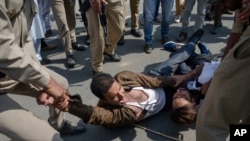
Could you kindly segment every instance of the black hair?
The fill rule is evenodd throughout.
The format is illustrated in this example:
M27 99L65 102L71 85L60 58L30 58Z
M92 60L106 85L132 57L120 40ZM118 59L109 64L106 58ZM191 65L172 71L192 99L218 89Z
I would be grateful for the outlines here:
M177 89L180 88L185 88L190 94L192 99L193 98L195 101L196 105L198 105L200 103L201 99L204 99L204 96L201 92L201 90L191 90L187 87L187 83L190 81L194 81L195 80L196 82L196 87L200 87L201 89L202 85L202 84L198 82L199 81L194 79L197 79L198 78L194 78L192 79L191 79L185 82L179 86L178 85Z
M97 73L93 78L90 86L91 88L92 93L99 98L103 100L104 100L104 96L103 94L107 93L109 89L110 89L112 85L115 81L115 80L110 74L106 73Z

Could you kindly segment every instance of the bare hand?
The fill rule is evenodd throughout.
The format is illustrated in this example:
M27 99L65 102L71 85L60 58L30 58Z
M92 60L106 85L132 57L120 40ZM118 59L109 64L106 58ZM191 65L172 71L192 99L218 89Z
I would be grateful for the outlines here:
M67 90L66 90L62 87L51 77L51 79L48 85L41 91L40 95L39 95L37 100L38 104L48 105L52 105L59 109L63 111L67 111L68 103L69 98Z
M68 110L68 104L69 104L68 100L70 99L68 94L66 93L60 98L57 100L53 99L55 98L51 96L50 95L43 91L41 91L39 95L38 93L37 100L38 105L42 105L47 106L51 105L61 110L62 111L67 112Z
M53 106L61 110L61 111L68 112L69 108L69 106L68 108L70 98L68 92L65 91L62 96L63 97L61 97L54 102Z
M63 94L64 90L65 91L63 87L62 87L51 77L49 84L44 88L43 87L43 91L56 99L60 98Z
M169 77L173 78L176 82L174 86L175 87L177 87L185 82L187 79L185 75L174 75Z
M244 23L248 22L250 14L250 0L243 0L242 3L242 7L244 7L244 9L239 13L238 17L242 23Z
M53 105L55 100L53 97L44 92L41 92L39 95L38 93L37 100L38 105L42 105L46 106Z

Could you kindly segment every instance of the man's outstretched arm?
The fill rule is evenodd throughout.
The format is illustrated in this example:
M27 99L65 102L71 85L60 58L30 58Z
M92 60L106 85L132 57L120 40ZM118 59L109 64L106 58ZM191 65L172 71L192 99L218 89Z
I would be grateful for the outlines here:
M102 106L104 107L99 106L95 106L95 107L83 104L79 95L75 95L73 96L69 96L71 97L69 101L69 113L70 113L82 119L85 123L89 124L100 125L108 127L116 127L125 125L130 124L136 121L136 116L135 112L131 109L127 107L123 106Z

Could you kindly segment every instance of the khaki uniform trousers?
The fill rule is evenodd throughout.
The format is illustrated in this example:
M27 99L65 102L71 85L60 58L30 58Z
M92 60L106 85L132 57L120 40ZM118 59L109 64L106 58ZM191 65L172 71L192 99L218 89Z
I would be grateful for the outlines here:
M240 39L236 44L230 51L224 59L216 71L213 78L204 100L198 113L197 121L196 126L196 135L197 141L224 141L229 139L230 124L250 124L250 108L249 104L250 98L250 86L249 88L250 80L250 29L249 25L246 30L240 38Z
M134 30L139 29L139 19L140 11L139 7L140 3L140 0L130 0L130 4L131 16L131 30Z
M99 15L91 8L86 12L86 14L88 21L88 30L90 37L90 47L92 58L92 69L97 72L102 71L103 67L103 60L104 58L103 53L105 52L110 55L114 54L115 50L115 49L120 38L123 34L123 31L125 27L124 9L125 5L125 0L109 0L107 5L106 7L107 13L108 29L108 33L106 39L109 45L106 49L104 39L103 28L100 23Z
M26 110L25 110L17 103L6 95L0 95L0 100L1 104L0 109L0 133L2 133L7 136L13 140L20 141L20 140L25 141L60 141L64 140L60 137L60 133L53 128L44 120L42 120L38 118L30 112Z
M72 55L73 51L71 43L76 41L75 28L76 24L75 9L75 3L71 3L70 0L51 0L51 6L56 23L58 27L59 34L62 42L62 44L65 49L66 56L67 55Z
M175 0L176 11L176 15L179 16L181 15L183 10L184 4L184 0Z
M50 116L48 120L50 121L51 126L46 122L35 117L31 113L19 108L20 107L13 107L12 103L1 104L0 113L0 132L2 132L6 135L13 139L31 140L50 140L54 139L61 140L61 139L57 130L61 128L64 123L64 113L59 110L49 106L49 112ZM0 92L6 92L9 94L15 94L29 96L36 98L38 93L36 89L31 85L18 82L8 77L0 78ZM59 84L65 89L68 89L68 83L66 79L60 75L49 69L45 68L55 80ZM32 52L26 54L32 54L34 59L36 57L34 48L31 40L25 44L23 48L25 52Z

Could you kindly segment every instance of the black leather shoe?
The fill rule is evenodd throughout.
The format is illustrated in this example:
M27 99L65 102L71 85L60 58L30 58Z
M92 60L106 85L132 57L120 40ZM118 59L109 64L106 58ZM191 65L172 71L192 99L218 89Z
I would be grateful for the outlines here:
M76 64L75 60L73 56L74 55L68 55L66 58L66 67L71 68L73 68Z
M75 42L73 43L72 44L72 48L75 50L79 51L83 51L87 49L87 46L85 45L80 45L76 42Z
M131 30L131 35L135 36L136 37L141 37L142 35L141 31L138 29L134 29L136 30Z
M148 54L150 54L152 52L153 48L152 49L152 44L145 44L144 48L144 52Z
M104 55L108 56L112 61L117 62L121 61L121 56L116 53L115 53L112 55L108 54L104 52Z
M44 65L51 63L51 60L46 58L42 58L44 59L40 60L40 62L43 66Z
M196 45L200 40L204 33L204 30L202 29L200 29L195 32L193 34L189 39L187 43L192 43Z
M54 49L58 46L55 45L49 45L45 42L45 38L41 38L41 51L49 50Z
M176 40L179 42L182 42L186 40L187 38L187 32L180 32Z
M169 41L169 40L168 36L162 36L162 44L164 44Z
M60 133L61 134L67 135L80 134L85 132L86 130L86 128L84 124L83 123L79 125L74 125L70 122L66 120L64 124L61 129L58 130Z
M117 45L121 46L125 44L124 34L123 36L122 34L122 36L118 42Z
M45 34L45 38L47 38L53 35L53 33L51 29L47 30Z

